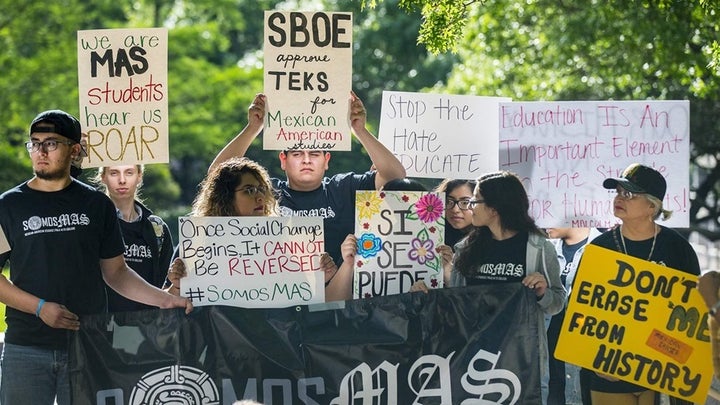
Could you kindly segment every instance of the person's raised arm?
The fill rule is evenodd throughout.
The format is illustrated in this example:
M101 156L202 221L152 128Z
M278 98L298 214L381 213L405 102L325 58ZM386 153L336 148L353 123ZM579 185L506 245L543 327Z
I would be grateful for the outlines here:
M218 154L208 168L208 174L215 167L221 163L233 157L243 157L254 139L259 135L263 128L265 111L266 96L262 94L257 94L254 99L248 110L248 123Z
M398 179L406 177L406 171L400 162L392 152L388 149L373 135L366 129L367 114L366 110L362 102L353 91L351 92L350 105L350 121L353 132L368 153L377 172L375 179L375 188L379 189L386 183L391 180Z
M122 255L107 259L101 259L100 264L105 282L112 288L121 295L131 300L145 304L162 308L174 308L178 307L185 308L186 313L192 312L192 304L187 298L176 296L155 287L148 283L134 271L128 267Z

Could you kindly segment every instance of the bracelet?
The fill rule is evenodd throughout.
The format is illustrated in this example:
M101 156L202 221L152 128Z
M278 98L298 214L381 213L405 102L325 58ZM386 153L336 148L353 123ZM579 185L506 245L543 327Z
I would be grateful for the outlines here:
M720 301L719 299L711 308L710 306L708 313L709 311L710 315L715 316L718 311L719 309L720 311Z
M36 317L40 318L40 312L46 301L44 299L40 299L37 306L35 313Z

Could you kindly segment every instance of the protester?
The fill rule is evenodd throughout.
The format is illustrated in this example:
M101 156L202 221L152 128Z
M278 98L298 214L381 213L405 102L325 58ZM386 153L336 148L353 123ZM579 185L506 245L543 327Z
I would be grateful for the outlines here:
M445 214L446 222L444 243L435 248L441 257L444 273L449 274L452 269L452 265L455 249L455 245L469 234L473 227L472 222L472 211L469 207L469 202L472 198L475 185L475 181L471 180L457 179L445 179L433 190L436 192L445 192Z
M126 262L147 282L157 287L162 287L173 255L173 242L168 226L160 217L153 214L140 200L139 193L143 180L144 166L139 164L104 167L100 167L93 181L108 195L115 205L125 245L124 257ZM108 287L108 307L110 312L137 311L152 307L126 299Z
M474 192L474 198L467 203L472 212L472 229L467 237L457 244L452 268L444 273L445 284L450 287L516 282L521 283L532 291L539 309L535 327L539 330L538 337L541 379L546 377L548 362L547 338L544 325L544 314L551 315L559 312L565 306L566 292L560 280L559 267L554 248L528 214L529 202L527 194L520 180L515 174L505 171L500 171L478 177ZM416 282L410 291L429 291L424 282ZM496 271L513 268L517 272ZM546 398L547 392L542 392L542 398Z
M472 212L469 208L468 202L472 199L475 185L475 181L471 180L457 179L445 179L433 190L438 193L445 193L446 204L445 209L446 220L445 235L445 244L454 249L455 244L468 235L472 227Z
M250 159L242 157L234 157L215 165L200 185L200 190L193 203L191 215L200 217L227 216L277 216L277 200L274 195L267 170L260 164ZM184 264L180 258L175 258L167 272L166 287L170 293L176 295L180 295L180 279L187 275ZM320 267L326 273L333 273L337 270L331 257L326 254L321 255Z
M582 394L587 383L583 384L579 367L556 359L553 354L557 346L559 336L566 311L566 308L552 316L546 315L546 319L549 354L549 376L547 405L568 405L583 404ZM561 271L560 277L569 297L579 262L585 247L590 241L601 234L599 230L592 228L547 228L546 231L555 248ZM589 387L586 388L589 396Z
M696 276L700 274L698 259L692 247L685 238L672 229L659 225L655 221L662 216L663 220L668 219L672 213L662 207L666 191L666 181L662 174L653 168L635 163L627 167L619 178L609 178L604 180L603 187L617 191L613 204L614 215L622 221L620 225L594 239L591 243L609 249L685 272ZM612 404L619 405L628 404L649 405L655 403L657 395L654 391L595 372L591 377L591 396L593 404ZM675 398L670 398L670 404L689 404L690 402Z
M341 260L340 246L346 235L354 231L354 213L355 191L379 189L388 181L406 177L405 169L395 156L366 129L366 111L361 100L352 92L349 107L350 124L355 136L367 152L376 170L360 174L352 172L337 174L331 177L325 177L331 156L330 152L318 150L287 150L279 153L280 164L287 176L286 180L271 178L273 186L278 193L282 216L321 216L324 220L325 248L338 264ZM218 164L234 156L244 156L252 142L262 130L265 111L266 97L258 93L249 109L248 124L216 157L210 167L210 171Z
M150 285L128 267L123 257L124 246L114 205L106 195L70 177L71 160L82 154L80 125L76 118L60 110L41 112L30 124L30 140L26 145L31 158L34 177L0 195L0 224L12 250L0 255L0 267L10 261L10 281L4 276L0 277L0 299L6 306L7 327L0 368L0 401L4 404L70 404L70 393L67 352L70 332L80 329L79 315L103 313L107 310L105 283L129 299L162 308L180 307L190 311L193 305L187 300L176 297Z
M341 245L341 250L342 260L341 265L337 267L335 272L331 273L326 273L325 290L326 297L325 298L326 302L345 300L352 299L352 291L354 271L355 257L357 253L357 237L353 234L348 234ZM414 180L407 178L389 180L381 189L385 191L427 191L425 187L420 183Z

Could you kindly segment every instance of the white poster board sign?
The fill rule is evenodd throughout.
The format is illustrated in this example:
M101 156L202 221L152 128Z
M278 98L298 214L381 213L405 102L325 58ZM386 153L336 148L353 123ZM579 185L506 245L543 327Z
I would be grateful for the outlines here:
M356 226L355 233L358 243L358 248L354 267L353 288L353 299L406 293L416 281L423 280L429 288L443 288L442 258L435 248L444 243L445 217L445 193L436 193L405 191L356 191Z
M181 279L180 295L190 298L194 306L223 305L251 308L284 307L324 302L324 275L319 266L321 255L324 251L324 239L322 219L309 217L180 217L179 222L179 257L185 262L187 277Z
M522 102L504 103L500 105L500 169L514 172L520 176L529 194L531 214L540 227L610 227L619 221L613 214L613 195L603 188L602 183L607 177L619 177L630 163L642 163L659 171L667 180L667 190L663 204L664 208L673 211L673 216L662 224L671 227L687 227L689 223L689 101L569 101L565 102Z
M167 56L168 49L167 28L150 28L145 29L115 29L78 31L77 36L79 88L79 119L83 132L87 134L87 156L83 162L83 167L93 167L130 164L169 163L168 140L168 99Z
M498 170L498 118L497 114L499 103L511 101L507 98L384 91L378 139L395 154L405 169L408 177L433 178L450 178L473 179L484 173Z
M348 112L351 89L352 59L352 13L265 11L264 49L264 92L267 97L265 123L263 134L263 148L270 150L300 149L305 150L351 150L351 136Z

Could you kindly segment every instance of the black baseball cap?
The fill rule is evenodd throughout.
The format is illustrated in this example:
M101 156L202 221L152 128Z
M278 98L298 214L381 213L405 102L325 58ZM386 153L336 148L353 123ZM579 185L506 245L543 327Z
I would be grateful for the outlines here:
M666 181L663 175L653 168L641 164L635 163L627 167L619 178L609 178L604 180L603 185L605 189L615 189L618 185L628 191L635 193L647 193L657 198L662 201L665 195L667 187Z
M71 140L77 143L81 143L82 134L80 122L72 115L61 110L50 110L39 113L33 120L30 126L30 134L39 132L44 133L55 133ZM85 149L81 146L81 156L87 156Z

